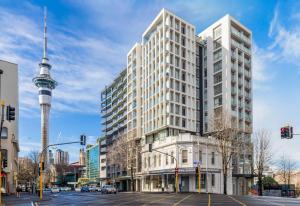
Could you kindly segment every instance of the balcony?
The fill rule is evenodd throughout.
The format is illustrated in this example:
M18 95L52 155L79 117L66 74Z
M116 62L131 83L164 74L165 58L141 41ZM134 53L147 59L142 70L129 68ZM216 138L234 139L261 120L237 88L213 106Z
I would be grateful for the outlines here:
M235 88L231 88L231 93L232 95L236 95L237 93L237 89Z
M245 104L245 107L246 111L251 111L251 105L249 104Z

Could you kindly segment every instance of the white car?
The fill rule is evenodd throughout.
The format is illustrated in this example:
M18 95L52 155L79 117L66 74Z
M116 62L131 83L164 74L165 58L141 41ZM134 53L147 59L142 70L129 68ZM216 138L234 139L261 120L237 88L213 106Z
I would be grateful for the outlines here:
M78 187L76 188L75 189L76 192L81 192L81 187Z
M51 193L59 193L60 192L59 188L55 187L54 187L52 188L51 189Z
M97 190L97 188L95 187L89 187L89 192L96 192Z

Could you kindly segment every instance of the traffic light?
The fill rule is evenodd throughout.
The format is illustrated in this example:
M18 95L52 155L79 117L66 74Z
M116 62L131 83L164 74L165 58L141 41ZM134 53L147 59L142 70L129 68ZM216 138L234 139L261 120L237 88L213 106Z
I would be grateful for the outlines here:
M293 138L293 127L287 126L283 127L280 129L281 134L281 138L284 139L284 138L289 139Z
M178 168L176 166L175 171L175 177L178 173Z
M42 162L41 165L41 171L44 171L44 162Z
M3 159L3 168L6 168L7 166L7 159Z
M15 108L9 105L7 107L6 115L6 119L9 121L14 121L15 119Z
M82 145L86 145L86 136L84 135L80 135L80 144Z
M195 169L195 172L197 176L199 174L199 170L198 165Z
M149 152L152 152L152 144L150 142L149 147Z
M41 174L41 171L39 166L38 168L38 176L42 175Z

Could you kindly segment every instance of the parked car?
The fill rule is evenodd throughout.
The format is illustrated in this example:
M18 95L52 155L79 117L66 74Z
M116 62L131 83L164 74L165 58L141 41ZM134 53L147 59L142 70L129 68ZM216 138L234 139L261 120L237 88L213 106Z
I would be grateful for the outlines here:
M97 188L95 187L89 187L89 192L96 192L97 190Z
M89 187L85 186L81 188L81 192L89 192Z
M96 191L99 192L101 192L101 187L96 187Z
M81 187L77 187L76 189L75 187L75 192L81 192Z
M106 185L101 188L101 193L104 194L112 194L112 193L116 194L117 192L116 188L114 186L110 185Z
M55 187L54 187L52 188L51 189L51 193L59 193L60 192L59 188Z

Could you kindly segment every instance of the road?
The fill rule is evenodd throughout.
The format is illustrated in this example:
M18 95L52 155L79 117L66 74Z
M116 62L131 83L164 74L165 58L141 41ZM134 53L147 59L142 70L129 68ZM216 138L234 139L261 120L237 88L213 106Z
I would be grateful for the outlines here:
M79 205L86 205L90 206L103 205L125 205L144 206L148 205L173 206L190 206L194 205L201 206L266 206L264 205L273 206L293 206L300 205L300 199L289 198L267 197L241 196L229 196L213 194L182 193L178 194L170 193L172 194L162 193L158 194L154 193L123 193L102 195L98 192L93 193L60 192L62 193L46 195L46 200L39 202L36 197L32 198L33 197L24 195L20 199L12 198L5 198L5 205L28 206L36 205L36 200L38 206L47 205Z

